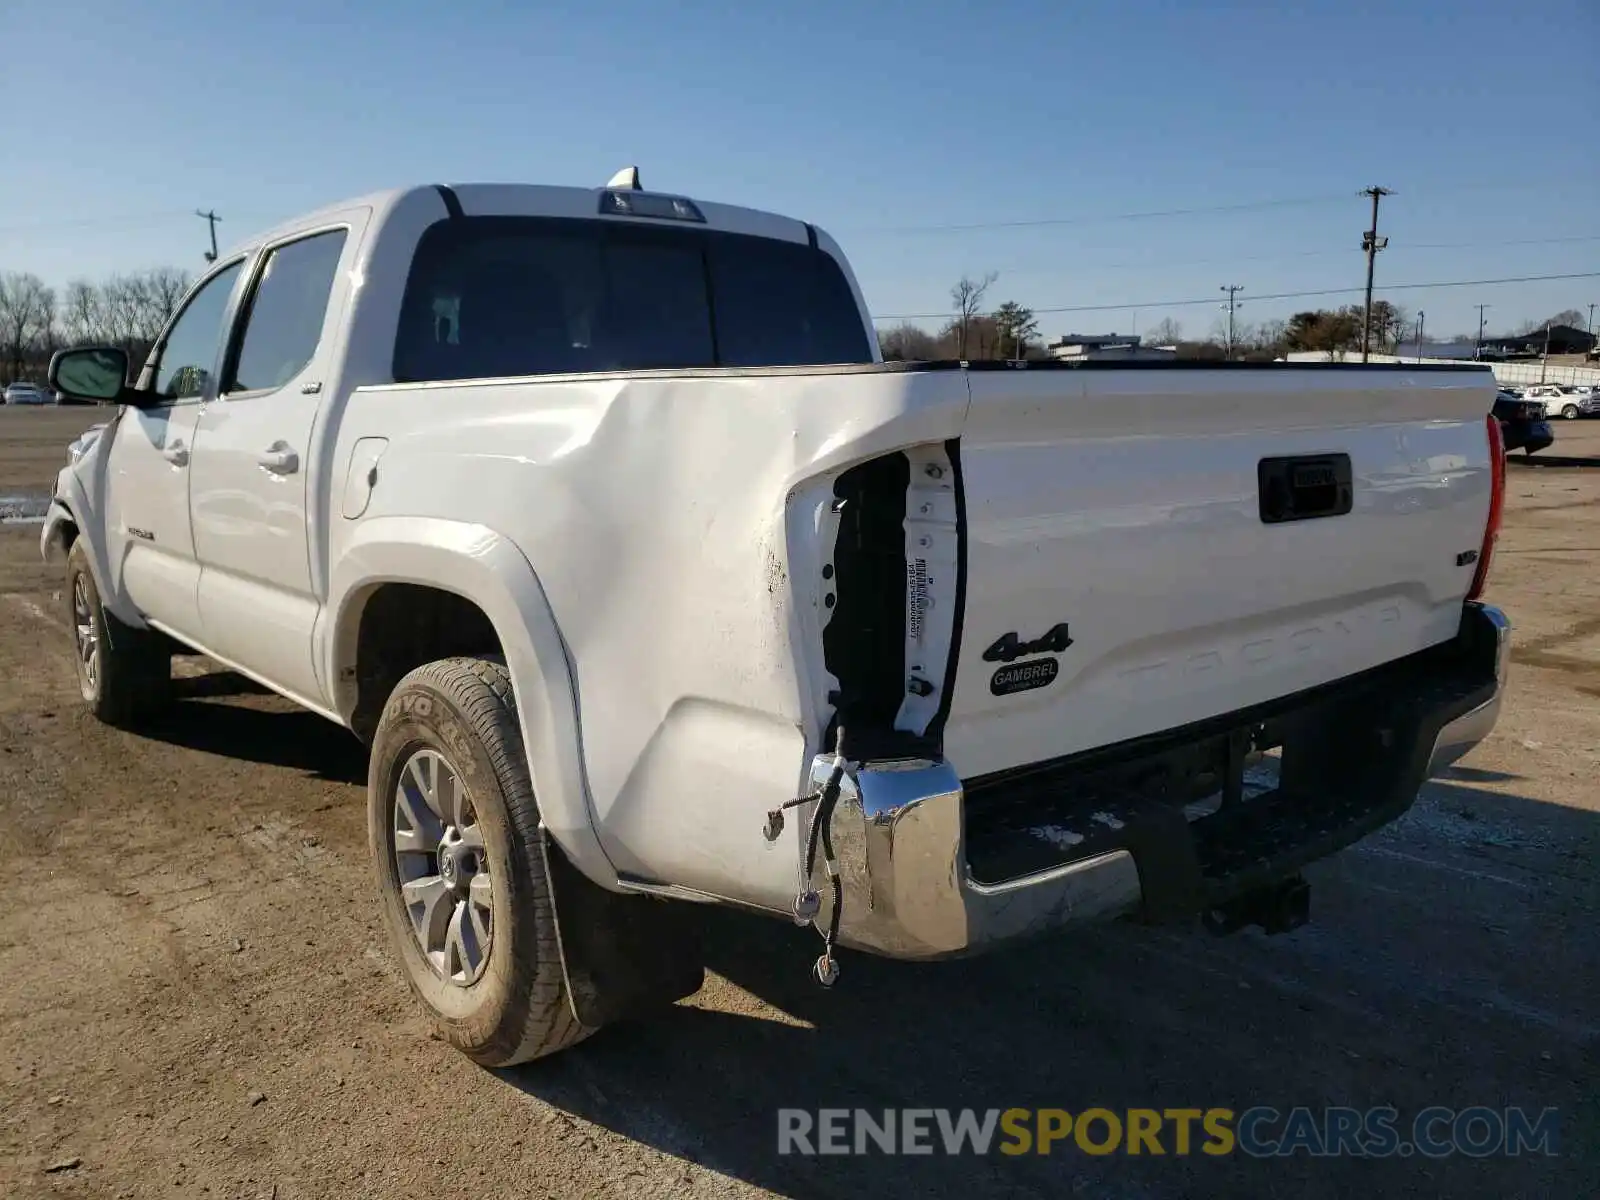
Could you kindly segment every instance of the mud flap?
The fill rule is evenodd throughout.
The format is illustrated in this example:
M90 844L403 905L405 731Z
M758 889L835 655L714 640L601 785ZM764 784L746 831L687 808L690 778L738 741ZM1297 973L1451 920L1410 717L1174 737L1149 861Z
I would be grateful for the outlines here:
M540 839L557 920L557 932L567 993L575 1017L592 1029L625 1019L649 1014L697 992L705 979L699 931L692 905L608 891L582 875L547 834Z

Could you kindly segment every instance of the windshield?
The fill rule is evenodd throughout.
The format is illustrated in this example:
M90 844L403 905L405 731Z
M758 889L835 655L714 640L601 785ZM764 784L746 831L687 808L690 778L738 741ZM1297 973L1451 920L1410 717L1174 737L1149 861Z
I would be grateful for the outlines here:
M399 382L566 373L709 367L767 367L871 362L872 356L864 322L844 274L830 255L806 244L696 229L658 228L593 220L472 216L443 221L423 235L408 280L394 355L394 376Z

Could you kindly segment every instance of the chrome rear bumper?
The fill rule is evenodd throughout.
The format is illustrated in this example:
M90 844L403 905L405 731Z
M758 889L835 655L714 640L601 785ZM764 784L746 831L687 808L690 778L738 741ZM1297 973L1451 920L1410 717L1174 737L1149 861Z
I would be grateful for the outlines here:
M1457 761L1488 736L1497 722L1506 682L1509 662L1511 623L1503 611L1492 605L1476 604L1468 607L1492 631L1494 638L1494 669L1495 687L1491 697L1446 725L1436 739L1428 770L1429 778L1434 777Z
M963 850L963 786L950 764L913 760L878 764L845 775L833 822L833 840L845 895L841 943L894 958L919 959L951 956L1067 924L1113 916L1139 906L1142 892L1133 856L1124 850L997 885L983 885L970 878ZM819 789L834 765L830 755L813 765L813 781Z
M858 949L902 959L929 959L968 954L1048 930L1151 908L1149 893L1167 886L1161 878L1143 881L1133 848L1118 848L999 883L979 882L967 864L966 792L952 764L918 759L872 763L845 774L831 829L845 899L839 941ZM1322 825L1281 856L1285 873L1354 840L1405 812L1423 779L1460 758L1491 730L1498 715L1508 656L1510 623L1499 609L1473 603L1464 615L1462 641L1476 684L1452 702L1413 722L1419 745L1402 747L1392 786L1338 829ZM1144 841L1149 864L1195 858L1181 820L1158 854ZM812 765L812 782L820 789L835 764L832 756L820 756Z

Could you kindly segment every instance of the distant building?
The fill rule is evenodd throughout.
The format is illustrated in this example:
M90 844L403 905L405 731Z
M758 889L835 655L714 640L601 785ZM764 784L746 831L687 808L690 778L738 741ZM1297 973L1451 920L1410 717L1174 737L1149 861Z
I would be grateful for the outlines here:
M1144 346L1139 335L1113 334L1099 335L1067 334L1046 345L1046 352L1051 358L1064 361L1160 361L1176 359L1176 347Z
M1542 328L1525 335L1485 339L1484 352L1500 357L1518 357L1541 356L1546 352L1547 340L1546 330ZM1595 348L1596 338L1585 331L1568 325L1552 325L1548 332L1548 352L1552 355L1586 354Z
M1420 357L1426 359L1499 361L1541 358L1545 351L1545 332L1542 328L1530 334L1513 336L1485 337L1481 349L1475 341L1433 342L1423 341L1420 351L1415 340L1401 342L1393 352L1401 359ZM1568 326L1551 326L1548 352L1551 356L1592 354L1597 339L1583 330Z

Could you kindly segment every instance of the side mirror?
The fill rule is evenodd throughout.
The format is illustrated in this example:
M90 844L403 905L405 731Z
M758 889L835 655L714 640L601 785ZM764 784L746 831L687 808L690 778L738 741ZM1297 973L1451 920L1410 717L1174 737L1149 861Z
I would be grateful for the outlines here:
M116 347L85 347L55 352L48 369L48 384L54 390L69 399L99 403L137 403L127 393L128 355L123 349Z

